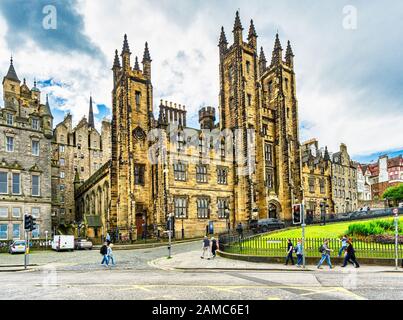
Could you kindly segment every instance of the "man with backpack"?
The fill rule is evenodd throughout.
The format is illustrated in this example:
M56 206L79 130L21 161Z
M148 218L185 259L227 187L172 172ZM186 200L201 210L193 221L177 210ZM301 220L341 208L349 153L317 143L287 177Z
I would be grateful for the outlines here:
M108 245L106 241L102 246L100 250L100 253L103 257L101 264L102 265L108 266L109 261L108 256Z
M332 250L328 247L329 241L329 239L326 239L319 249L319 251L322 255L322 256L317 266L318 269L320 269L323 262L326 260L326 261L330 268L331 269L333 268L331 262L330 258L330 254Z

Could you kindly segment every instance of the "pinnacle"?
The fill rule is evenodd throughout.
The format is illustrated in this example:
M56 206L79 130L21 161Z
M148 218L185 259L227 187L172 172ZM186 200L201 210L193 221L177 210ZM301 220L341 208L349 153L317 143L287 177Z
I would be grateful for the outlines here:
M222 44L226 45L228 44L225 33L223 25L221 28L221 32L220 36L219 45L224 45Z
M118 50L115 50L115 56L114 60L113 67L119 67L120 69L120 63L118 55Z
M239 30L243 30L243 29L239 15L239 11L236 11L236 15L235 20L234 27L233 31Z
M290 43L289 39L287 43L286 56L294 56Z
M140 70L138 61L138 57L136 55L135 59L134 70Z
M261 49L259 59L260 62L267 62L263 48L262 46Z
M124 53L128 53L130 54L129 44L128 43L127 36L125 33L124 38L123 46L122 50L122 54Z
M143 58L143 62L142 60L143 63L147 61L147 62L151 62L152 61L150 55L148 45L148 44L146 41L145 46Z
M253 37L257 37L257 35L253 21L254 20L251 20L250 25L248 39L251 39Z

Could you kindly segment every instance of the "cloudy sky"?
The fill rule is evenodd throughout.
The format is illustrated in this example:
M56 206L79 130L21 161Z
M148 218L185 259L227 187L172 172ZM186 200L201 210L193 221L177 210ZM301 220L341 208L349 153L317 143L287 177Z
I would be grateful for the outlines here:
M96 103L95 112L97 122L110 115L112 80L111 68L115 49L122 50L123 33L127 33L133 61L136 55L142 58L145 41L148 41L151 55L155 111L160 99L176 102L187 106L190 124L197 126L197 110L204 105L218 106L218 39L221 26L225 27L227 38L231 43L235 11L239 9L246 39L250 19L253 18L259 38L257 43L265 49L266 57L270 58L277 29L284 48L287 40L291 41L295 57L301 141L316 137L322 146L327 145L331 151L337 151L340 142L346 143L353 158L363 161L372 161L381 153L395 153L403 149L403 66L402 57L403 1L372 2L364 1L312 1L222 0L101 0L38 0L34 1L16 0L0 0L0 69L3 74L7 72L11 53L18 76L21 80L25 77L31 87L35 76L44 95L48 92L56 123L62 120L66 112L71 112L76 122L87 113L90 93ZM44 29L43 21L48 12L43 8L52 4L57 10L57 29Z

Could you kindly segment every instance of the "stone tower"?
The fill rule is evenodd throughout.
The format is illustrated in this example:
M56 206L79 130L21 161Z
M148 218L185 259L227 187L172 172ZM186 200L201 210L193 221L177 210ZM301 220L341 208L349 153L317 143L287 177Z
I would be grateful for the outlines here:
M113 68L113 81L114 85L112 93L113 101L112 136L111 199L111 219L110 223L112 228L117 227L122 235L135 236L134 233L140 229L147 219L152 201L151 191L152 183L150 164L148 160L148 145L146 134L151 128L152 104L151 61L148 45L146 42L142 62L144 71L140 70L137 57L133 69L130 63L131 54L128 41L125 34L120 61L116 50Z
M199 118L200 128L203 129L207 129L212 130L214 127L215 121L216 119L215 114L215 110L213 107L207 106L209 107L204 107L199 110Z
M302 199L298 127L298 112L295 85L295 80L293 54L290 43L288 43L284 61L282 48L278 35L276 37L270 67L267 63L262 47L258 58L257 47L257 34L252 20L250 24L247 42L243 42L243 28L237 11L233 30L234 42L229 48L223 27L219 42L220 68L220 128L233 130L237 145L235 171L235 184L234 188L235 208L237 215L237 220L246 221L253 218L275 217L287 220L291 219L291 207L293 203L299 203Z

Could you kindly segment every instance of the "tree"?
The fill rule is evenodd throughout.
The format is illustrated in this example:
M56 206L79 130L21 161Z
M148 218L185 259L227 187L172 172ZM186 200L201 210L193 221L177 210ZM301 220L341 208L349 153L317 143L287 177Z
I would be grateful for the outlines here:
M386 199L398 202L399 201L403 201L403 183L400 184L392 187L387 188L383 194L381 198Z

